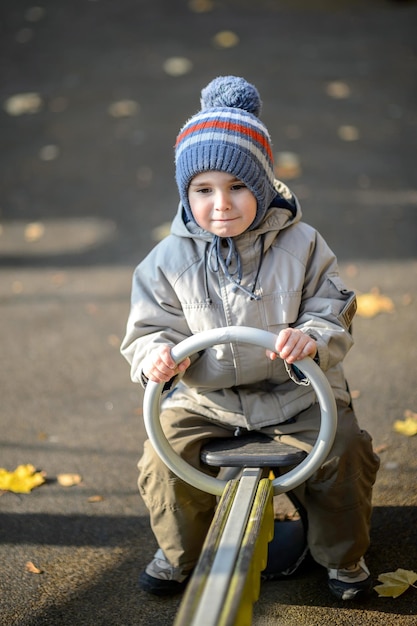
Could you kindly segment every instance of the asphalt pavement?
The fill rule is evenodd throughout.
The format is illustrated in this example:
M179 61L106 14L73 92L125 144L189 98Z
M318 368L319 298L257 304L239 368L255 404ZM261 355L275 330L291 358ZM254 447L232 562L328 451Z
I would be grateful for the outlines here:
M257 85L263 100L263 116L272 136L279 175L291 186L301 201L305 220L319 229L339 257L342 275L358 295L370 294L354 324L355 346L347 358L346 368L359 420L372 435L382 463L375 488L371 547L366 559L375 576L401 568L417 573L416 437L395 431L394 424L417 412L416 364L417 360L417 204L416 146L417 4L411 1L201 0L72 0L32 2L3 0L0 10L0 338L1 353L0 467L10 471L27 463L43 473L46 482L28 494L0 493L0 626L167 626L172 624L181 599L156 599L137 590L137 576L156 550L146 510L136 490L136 464L146 435L142 420L142 393L129 379L128 367L118 352L128 314L132 269L164 234L177 206L172 147L181 124L199 108L199 90L218 74L240 74ZM252 617L255 626L343 625L408 626L417 624L417 589L411 587L397 598L380 598L375 591L367 602L347 606L333 600L327 591L325 571L313 566L292 580L264 583ZM73 475L76 485L62 486L60 475Z

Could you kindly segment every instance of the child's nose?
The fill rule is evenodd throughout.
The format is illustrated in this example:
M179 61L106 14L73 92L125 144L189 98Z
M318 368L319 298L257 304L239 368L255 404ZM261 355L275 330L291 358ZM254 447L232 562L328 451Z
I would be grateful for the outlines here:
M224 211L229 210L231 205L230 201L230 197L228 193L223 191L218 191L216 194L216 201L215 208L220 211Z

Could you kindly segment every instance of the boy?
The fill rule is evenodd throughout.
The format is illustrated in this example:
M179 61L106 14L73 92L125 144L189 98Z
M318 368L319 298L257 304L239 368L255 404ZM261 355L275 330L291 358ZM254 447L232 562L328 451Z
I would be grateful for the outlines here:
M308 546L315 561L327 568L329 589L338 599L351 600L370 591L373 582L363 557L369 545L372 488L379 463L372 449L370 436L358 426L341 364L353 341L349 329L355 310L355 296L342 284L334 255L316 230L302 222L299 202L286 186L274 178L272 149L268 131L259 118L261 102L256 88L241 78L231 76L214 79L201 93L201 111L190 119L178 135L175 151L176 177L181 202L169 236L155 247L135 270L132 292L132 307L121 351L131 365L131 379L144 385L149 379L163 384L169 393L162 402L161 425L175 452L201 471L211 471L200 462L200 449L207 440L253 429L310 451L319 430L320 411L313 389L303 381L295 362L307 356L313 357L325 373L334 392L338 409L338 430L333 447L325 464L296 493L308 512ZM160 549L139 579L143 590L160 595L182 591L198 558L216 506L216 498L182 482L162 463L147 440L139 466L139 488L150 514L151 525ZM277 334L275 353L251 346L217 345L176 365L171 358L171 348L190 334L228 325L258 327Z

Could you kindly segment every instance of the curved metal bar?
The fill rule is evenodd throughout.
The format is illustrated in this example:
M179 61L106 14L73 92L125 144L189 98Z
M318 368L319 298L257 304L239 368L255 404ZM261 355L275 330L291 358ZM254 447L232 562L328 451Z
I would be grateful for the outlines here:
M308 479L321 465L329 454L336 433L337 419L336 401L326 376L310 357L297 361L297 366L309 379L315 391L321 410L321 423L319 433L313 449L299 465L287 473L273 480L274 494L281 493L293 489ZM167 466L180 478L198 489L216 495L221 495L227 482L207 475L190 465L175 453L164 434L159 420L160 402L163 385L149 381L146 387L143 406L145 427L150 440L156 451ZM172 349L172 356L177 363L197 352L212 346L231 342L256 345L274 351L275 347L276 335L268 331L247 327L231 326L231 327L212 329L194 335L185 339Z

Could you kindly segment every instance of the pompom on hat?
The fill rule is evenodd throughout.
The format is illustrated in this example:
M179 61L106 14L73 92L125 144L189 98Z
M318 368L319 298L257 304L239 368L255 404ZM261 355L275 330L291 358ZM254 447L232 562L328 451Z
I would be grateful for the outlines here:
M263 219L277 192L274 186L274 172L273 155L270 137L266 127L259 119L262 103L257 89L243 78L232 76L214 78L201 92L201 111L192 117L182 128L177 138L175 149L176 179L182 204L188 221L195 221L188 200L188 188L193 177L202 172L211 170L230 173L243 182L253 193L257 201L257 212L250 229L256 228Z

